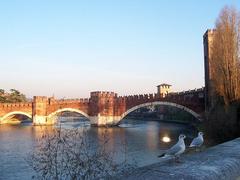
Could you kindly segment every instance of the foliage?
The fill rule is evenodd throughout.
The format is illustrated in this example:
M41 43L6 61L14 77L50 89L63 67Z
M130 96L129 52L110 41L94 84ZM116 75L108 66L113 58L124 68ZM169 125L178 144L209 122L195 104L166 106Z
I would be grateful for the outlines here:
M114 160L115 156L115 152L110 150L109 146L109 135L107 129L101 136L97 141L90 137L86 131L78 129L56 129L51 133L44 134L38 141L37 144L28 161L31 166L37 174L37 179L69 179L73 180L84 179L99 179L103 177L108 177L112 176L117 173L121 173L125 171L129 170L133 168L133 166L126 163L126 159L118 163Z
M2 95L6 92L5 91L4 89L0 89L0 95Z
M15 89L11 89L10 92L11 93L4 93L6 92L2 89L0 89L0 103L11 103L22 102L26 102L27 100L26 96L19 91Z

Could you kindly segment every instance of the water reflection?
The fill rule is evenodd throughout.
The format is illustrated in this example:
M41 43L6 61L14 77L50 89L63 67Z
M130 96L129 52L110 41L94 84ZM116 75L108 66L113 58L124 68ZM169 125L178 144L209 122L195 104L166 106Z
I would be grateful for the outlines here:
M154 124L154 121L150 122L149 122L147 127L146 128L146 138L147 138L146 140L148 149L152 150L153 152L157 147L158 149L159 140L158 142L159 138L159 129L158 131L159 127L158 126L154 126L155 122Z
M71 118L67 117L60 117L62 116L58 117L56 127L58 128L62 127L67 129L76 128L84 128L82 127L90 128L91 125L89 120L88 120L84 118L70 117Z
M191 137L197 132L194 129L186 125L180 124L175 124L152 121L126 120L118 127L102 128L104 127L91 127L89 121L83 121L74 119L68 120L65 118L60 119L59 123L55 126L33 126L30 124L24 124L12 126L13 125L0 125L0 167L0 179L29 179L34 174L28 165L25 160L29 153L33 148L37 139L41 138L43 134L52 132L56 128L64 128L62 129L77 128L86 132L92 139L96 146L99 146L103 144L102 138L106 135L108 140L106 148L110 151L115 151L118 159L126 158L129 162L137 161L138 166L142 166L153 163L159 162L158 155L164 150L176 143L179 134L183 133Z
M164 136L162 139L163 142L168 143L172 140L171 139L169 136Z

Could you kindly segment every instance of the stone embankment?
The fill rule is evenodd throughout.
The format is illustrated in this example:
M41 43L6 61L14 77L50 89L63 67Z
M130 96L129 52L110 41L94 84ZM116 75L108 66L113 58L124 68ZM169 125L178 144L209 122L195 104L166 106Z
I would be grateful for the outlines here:
M201 152L192 153L186 154L181 157L181 163L177 163L170 159L166 159L158 163L143 167L137 169L127 174L122 175L117 177L116 179L133 180L141 180L145 179L149 180L153 180L157 179L162 180L233 180L240 179L240 138L236 139L207 149Z

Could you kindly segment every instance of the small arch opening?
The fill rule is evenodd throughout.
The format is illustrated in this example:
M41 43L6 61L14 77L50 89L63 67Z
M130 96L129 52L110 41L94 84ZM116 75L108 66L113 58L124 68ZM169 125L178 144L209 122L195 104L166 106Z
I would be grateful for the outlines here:
M52 113L48 116L48 119L51 119L55 121L56 126L59 126L67 128L70 127L79 127L90 126L90 121L89 116L85 113L79 110L70 108L63 108L65 109L60 109Z
M11 112L7 114L2 117L0 124L9 124L14 125L25 124L29 124L31 125L33 121L32 122L32 118L31 115L23 112Z

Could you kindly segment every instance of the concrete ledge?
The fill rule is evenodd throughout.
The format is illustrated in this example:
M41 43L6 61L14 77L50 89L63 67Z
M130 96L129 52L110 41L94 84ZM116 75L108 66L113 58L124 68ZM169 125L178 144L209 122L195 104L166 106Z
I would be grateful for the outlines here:
M149 179L171 180L176 179L181 180L237 180L240 176L240 138L206 149L204 152L198 152L190 154L183 155L181 159L184 162L177 163L170 159L166 159L161 162L147 166L139 168L127 174L122 175L117 177L116 179L132 180L135 179L141 180L146 179L151 180Z

